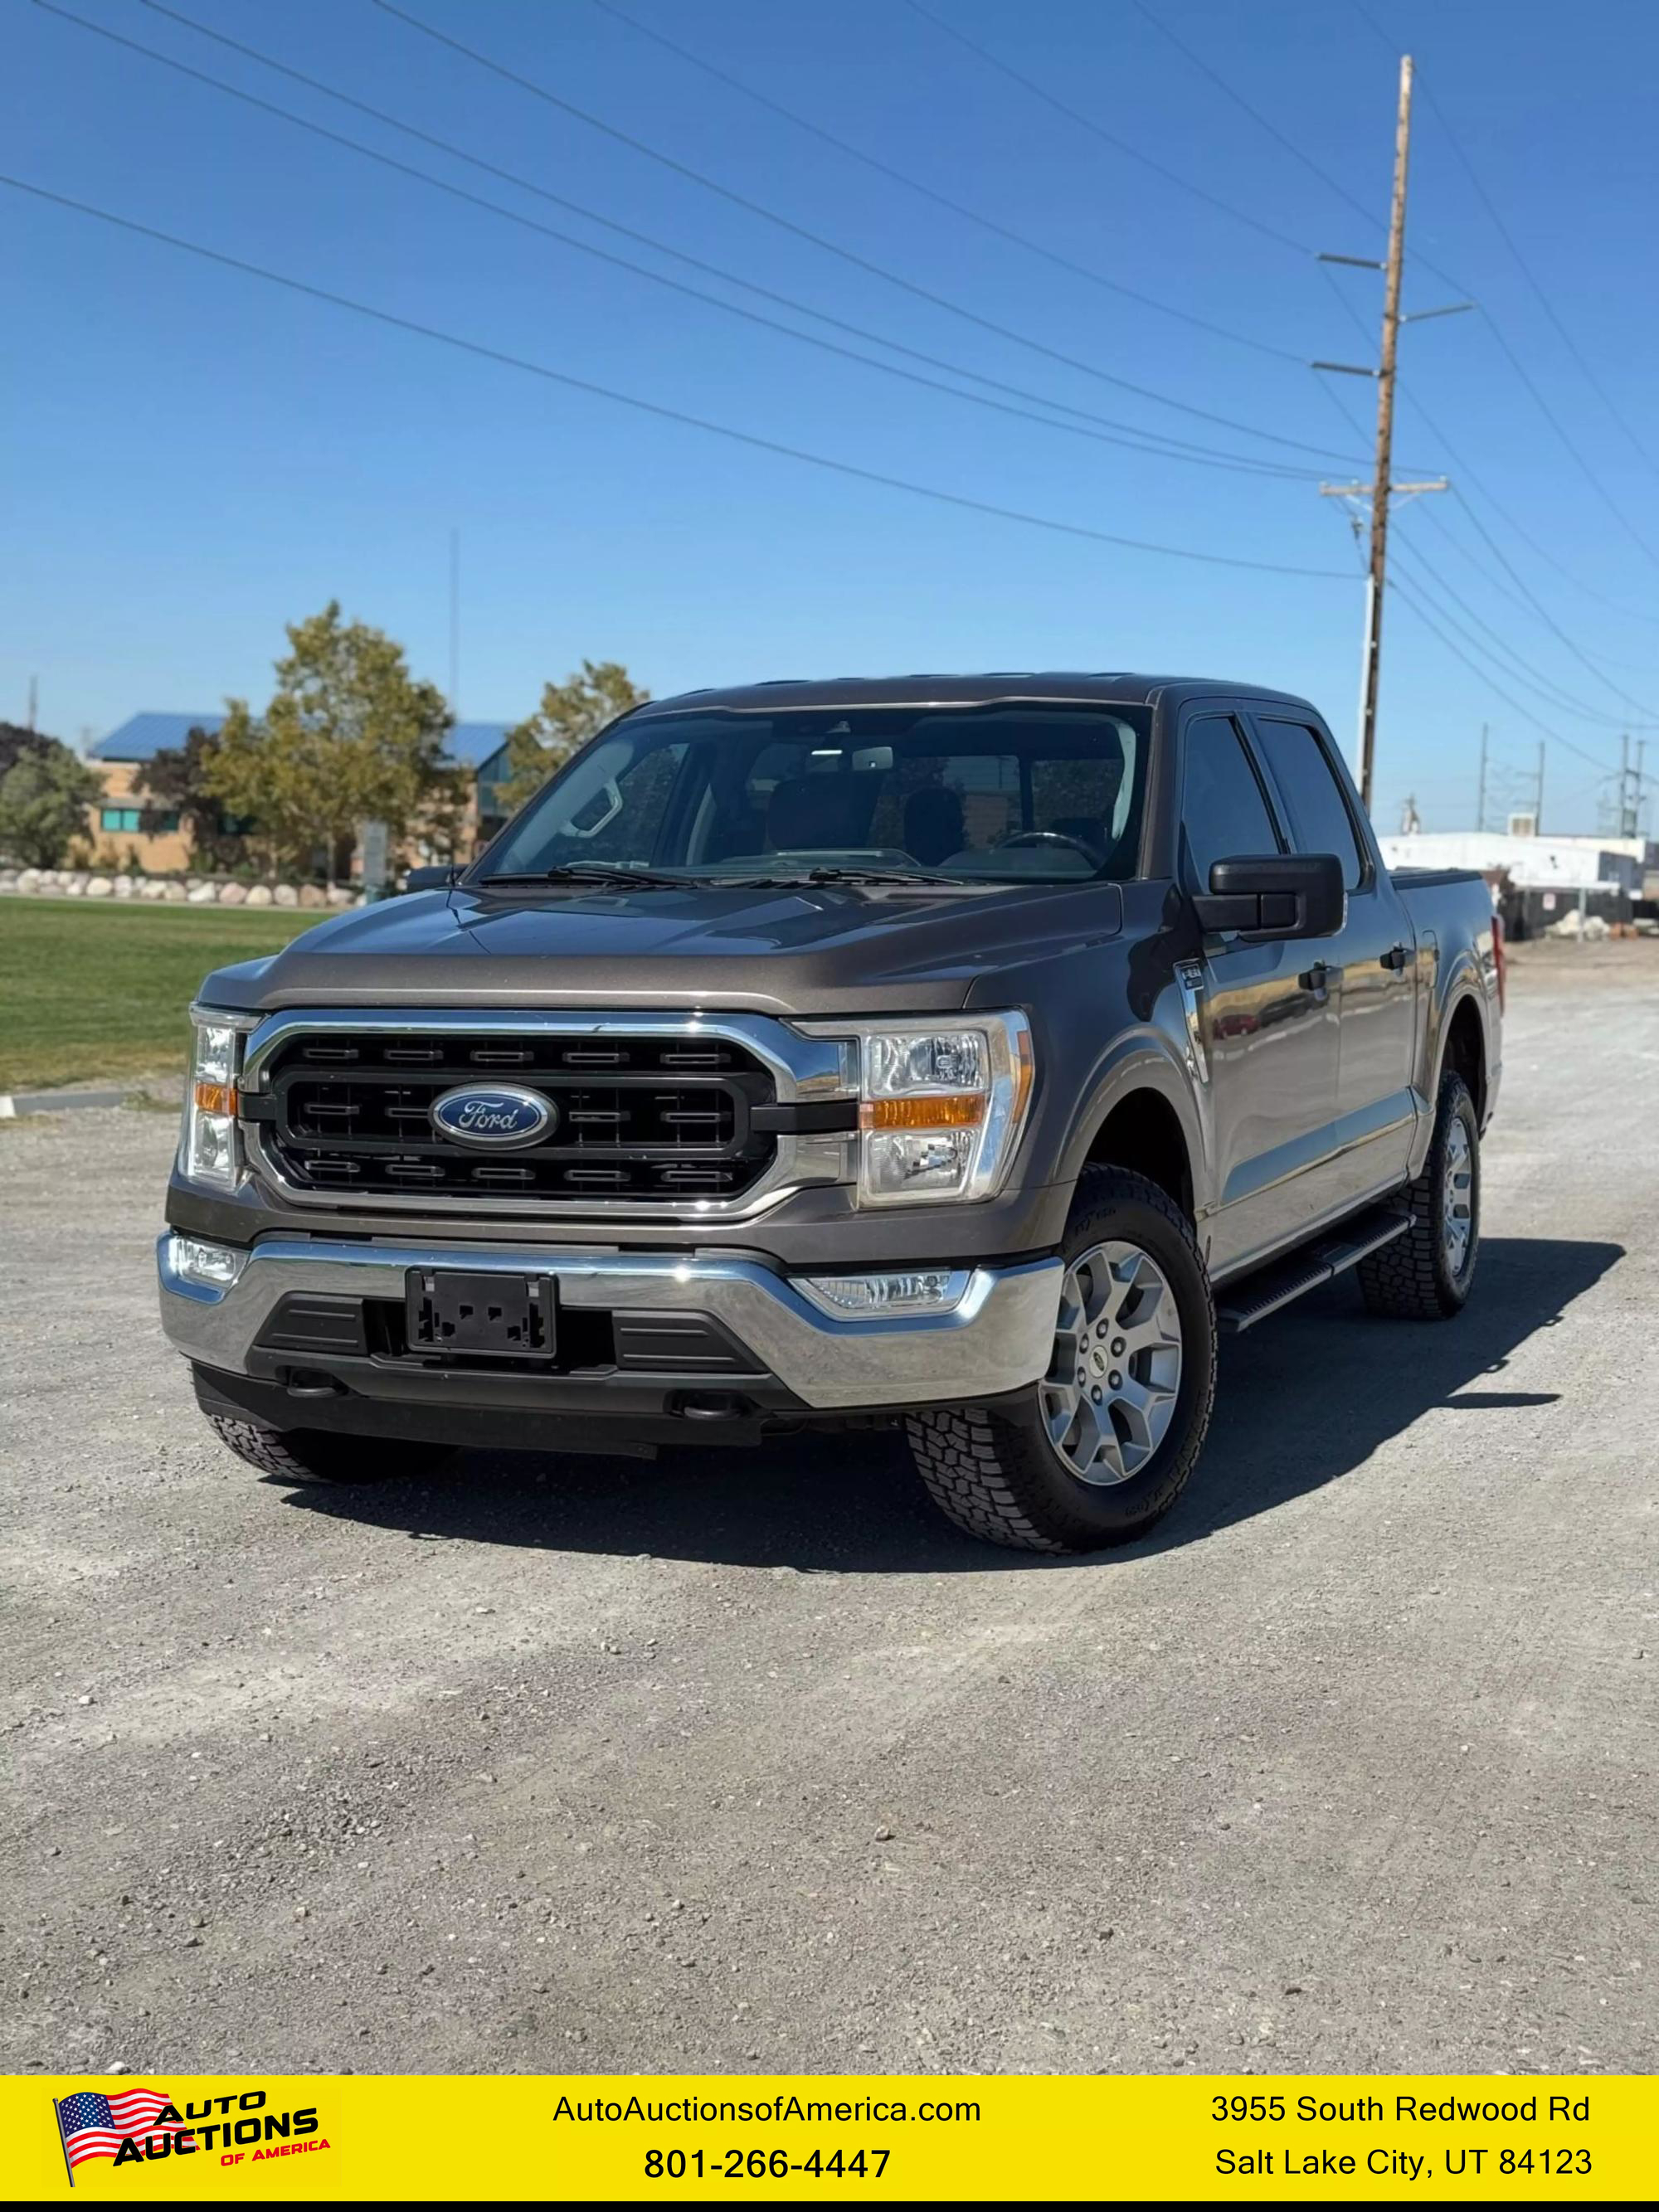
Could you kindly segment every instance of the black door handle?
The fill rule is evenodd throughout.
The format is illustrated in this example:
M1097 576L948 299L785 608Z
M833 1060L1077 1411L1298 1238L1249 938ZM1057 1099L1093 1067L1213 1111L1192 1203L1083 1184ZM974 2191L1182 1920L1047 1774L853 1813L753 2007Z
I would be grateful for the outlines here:
M1324 992L1328 988L1333 971L1328 964L1321 960L1298 976L1298 984L1303 989L1313 992Z
M1380 963L1383 968L1396 972L1403 971L1411 955L1409 948L1403 944L1396 944L1381 956Z

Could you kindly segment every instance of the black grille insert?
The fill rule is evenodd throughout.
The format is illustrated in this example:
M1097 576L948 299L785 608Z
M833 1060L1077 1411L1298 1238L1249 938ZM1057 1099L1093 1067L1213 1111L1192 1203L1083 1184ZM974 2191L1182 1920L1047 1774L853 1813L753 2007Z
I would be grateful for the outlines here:
M369 1032L295 1036L281 1045L272 1062L267 1140L283 1177L300 1188L419 1200L430 1195L528 1201L738 1197L762 1176L775 1158L777 1134L755 1124L757 1109L775 1106L774 1082L762 1061L731 1040L667 1036L586 1037L521 1033L412 1036ZM495 1080L539 1093L556 1110L542 1141L507 1151L464 1144L434 1126L430 1107L445 1091Z

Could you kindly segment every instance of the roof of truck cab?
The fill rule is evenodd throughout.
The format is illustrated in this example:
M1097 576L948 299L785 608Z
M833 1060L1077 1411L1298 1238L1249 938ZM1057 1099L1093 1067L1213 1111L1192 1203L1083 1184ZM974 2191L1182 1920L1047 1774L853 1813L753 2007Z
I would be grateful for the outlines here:
M751 684L694 690L653 701L637 713L651 716L684 712L764 713L880 707L975 706L1011 701L1146 705L1160 695L1173 692L1185 697L1211 695L1255 698L1306 708L1308 702L1289 694L1252 684L1203 678L1104 672L996 672L977 674L918 673L884 678L850 677L825 679L775 679Z

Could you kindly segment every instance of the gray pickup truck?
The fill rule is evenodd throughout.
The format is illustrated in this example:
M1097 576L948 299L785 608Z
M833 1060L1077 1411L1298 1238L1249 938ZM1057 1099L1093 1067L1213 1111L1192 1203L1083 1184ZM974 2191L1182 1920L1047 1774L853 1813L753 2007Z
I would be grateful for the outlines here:
M1299 698L1198 680L1062 674L772 683L654 702L619 720L575 757L465 871L422 871L426 888L319 924L276 956L215 972L194 1009L194 1066L159 1255L163 1322L223 1443L268 1474L333 1483L427 1471L459 1446L599 1451L752 1442L806 1427L902 1425L922 1480L947 1515L978 1537L1037 1551L1086 1550L1139 1536L1182 1492L1211 1420L1218 1333L1245 1328L1348 1267L1373 1311L1424 1321L1456 1314L1470 1291L1480 1226L1479 1144L1498 1091L1503 951L1486 887L1473 874L1389 874L1324 722Z

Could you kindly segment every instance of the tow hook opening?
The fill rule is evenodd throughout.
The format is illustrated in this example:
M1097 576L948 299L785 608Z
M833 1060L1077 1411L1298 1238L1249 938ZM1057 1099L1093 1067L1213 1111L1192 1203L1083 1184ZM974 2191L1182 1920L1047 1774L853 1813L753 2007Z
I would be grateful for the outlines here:
M750 1401L737 1394L719 1392L681 1394L670 1401L670 1411L674 1416L691 1421L714 1422L742 1419L756 1410Z
M350 1395L347 1385L336 1377L321 1370L295 1369L288 1371L284 1378L286 1389L289 1395L308 1398L322 1398Z

